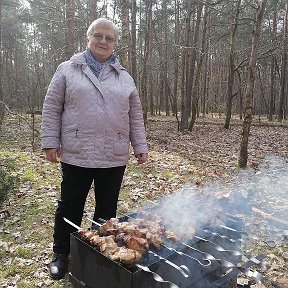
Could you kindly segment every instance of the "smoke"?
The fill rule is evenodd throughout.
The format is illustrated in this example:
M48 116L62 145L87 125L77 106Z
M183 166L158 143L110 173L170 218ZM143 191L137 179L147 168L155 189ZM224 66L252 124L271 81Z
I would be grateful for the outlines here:
M277 226L277 228L288 229L285 224L288 218L288 164L285 159L275 156L270 156L265 158L256 170L252 169L239 170L230 182L213 181L203 186L190 185L163 198L157 204L155 210L155 214L160 215L164 222L165 226L178 233L186 230L192 226L201 228L206 225L211 224L211 220L221 222L221 211L240 217L243 216L244 221L253 221L251 215L255 216L262 224L266 221L268 225ZM272 219L262 219L265 214L272 216ZM264 213L256 215L259 211ZM224 223L215 223L219 225Z

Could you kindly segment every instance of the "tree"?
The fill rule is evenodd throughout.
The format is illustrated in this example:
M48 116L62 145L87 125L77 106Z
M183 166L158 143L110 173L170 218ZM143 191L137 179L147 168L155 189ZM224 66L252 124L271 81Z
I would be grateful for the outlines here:
M275 94L276 84L276 64L277 58L274 52L271 56L270 78L270 90L269 109L269 113L268 117L269 121L273 121L273 116L275 112L275 98L276 92ZM273 17L272 24L272 28L271 43L272 47L275 47L276 45L277 22L278 1L276 0L275 0L274 5Z
M239 167L243 168L247 167L248 153L248 146L250 130L251 125L252 121L253 109L253 98L255 79L256 75L255 73L258 54L259 45L261 29L262 19L264 13L267 0L263 0L257 7L255 23L255 28L253 37L252 42L252 46L248 68L247 79L247 84L245 94L245 114L242 129L242 136L240 148L240 156L238 162Z
M237 94L233 94L233 90L235 74L236 70L235 69L235 39L236 33L238 26L238 19L240 11L241 0L237 0L236 4L235 5L235 13L233 17L232 16L232 21L230 34L229 53L228 75L227 86L227 90L226 111L226 118L224 128L228 129L230 126L231 117L232 113L232 101L233 97ZM232 1L232 5L234 5L234 1Z
M137 46L136 35L137 37L136 30L136 19L137 5L136 0L133 0L132 2L131 17L131 53L130 51L131 74L136 84L137 82L137 60L136 56L137 56L136 50Z
M286 0L285 13L285 15L283 25L283 35L282 39L281 56L281 69L280 90L280 99L278 115L278 121L281 122L283 118L284 120L285 114L285 109L284 109L286 94L285 95L287 84L287 51L288 31L288 0Z
M129 1L125 0L121 0L121 8L120 6L121 14L121 26L122 30L121 43L121 48L118 52L120 59L121 62L124 67L128 69L129 67L129 63L128 61L130 57L129 58L128 51L128 47L130 47L130 41L129 34L130 36L129 21Z
M146 20L147 26L146 24L145 38L144 55L144 59L142 68L141 83L141 97L143 105L143 112L145 127L147 126L148 120L148 97L147 93L148 73L148 66L150 62L151 52L151 43L152 11L152 0L148 0L146 4Z
M3 102L4 98L3 100L2 82L3 67L2 66L2 54L0 54L0 130L1 132L2 121L3 123L5 107ZM2 47L2 6L3 2L4 1L0 0L0 47Z
M195 82L192 89L192 109L191 118L188 131L192 131L194 125L196 120L199 96L199 87L200 79L204 57L204 53L207 39L206 38L207 29L208 9L208 5L205 5L203 19L203 29L202 38L201 49L197 67L196 68L195 78Z
M66 24L66 54L67 58L70 58L74 53L74 33L75 21L74 17L75 15L75 11L74 0L66 0L66 20L65 18Z

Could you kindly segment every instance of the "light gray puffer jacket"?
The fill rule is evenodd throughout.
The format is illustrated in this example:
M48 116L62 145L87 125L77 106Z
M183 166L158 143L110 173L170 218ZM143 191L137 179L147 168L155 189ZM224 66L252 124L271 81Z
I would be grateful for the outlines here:
M102 70L98 79L87 65L83 51L71 57L71 59L59 65L50 83L45 99L42 114L41 134L42 148L61 148L62 152L61 157L62 162L82 167L95 168L105 168L126 165L129 157L129 146L131 142L135 155L148 152L147 144L140 99L132 77L128 73L118 62L105 66Z

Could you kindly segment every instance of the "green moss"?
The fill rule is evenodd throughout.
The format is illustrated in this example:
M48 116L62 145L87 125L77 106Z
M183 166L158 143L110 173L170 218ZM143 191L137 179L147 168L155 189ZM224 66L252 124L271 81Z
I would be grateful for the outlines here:
M16 249L15 254L16 256L21 258L30 259L34 256L33 250L32 252L31 249L21 246L20 246Z
M16 263L14 262L16 261L12 261L12 263L8 265L5 266L5 272L3 272L7 275L5 275L6 277L9 276L13 276L19 273L20 271L20 267L18 267Z
M31 288L29 287L33 288L36 287L37 283L37 281L35 280L30 281L28 280L21 280L17 282L17 288Z
M24 181L36 182L38 180L38 176L34 168L28 166L23 172L22 177L21 175L21 180Z
M170 179L174 177L175 177L175 173L171 171L165 170L167 171L163 171L162 173L162 176L168 179Z

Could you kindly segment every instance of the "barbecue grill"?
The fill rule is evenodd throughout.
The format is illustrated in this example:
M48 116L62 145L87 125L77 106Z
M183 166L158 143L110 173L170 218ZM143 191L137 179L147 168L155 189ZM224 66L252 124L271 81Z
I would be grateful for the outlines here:
M166 239L159 250L149 247L149 251L143 255L140 263L132 265L127 265L113 261L97 250L95 246L91 245L88 241L83 240L77 232L71 234L70 241L71 249L71 262L69 276L69 280L75 288L80 288L84 287L93 288L145 288L149 287L158 288L174 288L178 287L185 288L200 288L237 287L236 279L239 272L258 280L262 277L259 273L248 270L250 266L259 264L265 255L261 255L247 259L244 264L241 249L243 221L231 215L225 215L225 225L209 225L198 229L193 237L182 242L172 242ZM135 213L119 217L119 221L129 221L130 218L137 218L139 215ZM185 266L190 270L184 270Z

